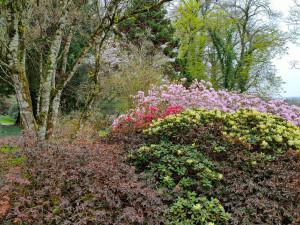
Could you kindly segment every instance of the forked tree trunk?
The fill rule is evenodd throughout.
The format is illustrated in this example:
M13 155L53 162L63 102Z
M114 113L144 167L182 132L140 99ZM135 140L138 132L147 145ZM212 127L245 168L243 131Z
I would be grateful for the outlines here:
M49 112L47 120L47 134L46 138L49 139L53 134L54 130L56 127L58 121L58 117L60 106L61 97L63 89L64 88L60 88L56 87L55 78L52 83L52 93L51 100L49 108ZM68 57L70 49L72 39L74 34L74 30L72 26L66 39L66 41L65 46L63 52L62 64L61 67L60 76L64 77L66 73L67 69L68 61Z
M45 74L42 75L42 79L40 83L40 110L38 118L39 119L38 136L40 140L46 139L47 135L48 125L48 120L49 114L52 118L51 112L52 108L51 93L55 87L56 72L58 60L58 57L61 46L63 35L64 29L66 25L67 10L64 10L64 13L60 20L60 25L56 33L51 45L50 50L47 61L45 71L44 69Z

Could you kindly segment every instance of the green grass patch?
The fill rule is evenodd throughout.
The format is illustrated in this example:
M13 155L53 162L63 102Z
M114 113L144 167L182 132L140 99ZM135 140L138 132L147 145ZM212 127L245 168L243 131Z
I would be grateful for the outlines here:
M21 131L21 129L19 127L15 126L16 120L12 117L8 115L0 115L0 138L3 137L12 136L16 136L20 135Z
M0 147L0 153L7 154L13 154L17 152L17 148L9 146L3 145L5 146Z
M24 157L14 157L16 158L12 158L8 160L8 164L12 166L19 166L23 164L24 162L25 164L26 158Z
M0 125L5 126L10 126L15 124L16 120L13 118L7 115L0 115Z
M27 158L21 155L20 149L7 145L4 145L0 146L0 178L6 174L10 169L11 168L20 166L22 167L25 163L27 159Z

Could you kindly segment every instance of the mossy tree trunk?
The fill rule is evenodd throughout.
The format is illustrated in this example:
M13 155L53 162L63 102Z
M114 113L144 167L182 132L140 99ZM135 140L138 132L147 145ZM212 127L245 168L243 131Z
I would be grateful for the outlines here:
M19 8L18 5L13 3L11 0L7 5L8 10L8 34L9 38L8 53L8 57L9 67L13 84L15 91L16 97L19 107L22 126L23 126L25 130L36 132L37 128L36 122L33 113L32 102L29 87L29 83L26 75L25 64L26 52L24 36L25 36L25 28L23 22L23 17L22 12Z
M63 14L60 19L59 23L59 27L56 32L53 40L51 44L50 49L45 67L44 72L41 77L40 86L39 96L40 100L38 119L38 133L39 139L44 140L47 136L47 129L49 114L52 114L51 110L53 102L51 97L51 93L54 88L55 90L56 78L56 73L58 61L58 58L62 42L64 31L67 21L67 14L68 10L64 9ZM64 7L66 8L66 4Z

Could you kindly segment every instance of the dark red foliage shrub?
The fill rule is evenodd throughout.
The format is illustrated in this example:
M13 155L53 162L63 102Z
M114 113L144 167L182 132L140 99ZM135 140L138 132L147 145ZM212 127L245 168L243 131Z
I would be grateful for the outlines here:
M295 225L300 224L300 153L291 151L286 153L282 156L270 161L261 157L255 158L246 151L235 151L222 158L219 162L218 170L224 175L223 180L210 191L207 195L217 196L227 212L231 213L232 219L232 224L237 225L259 224L278 225Z
M124 225L149 224L160 224L161 220L159 215L164 208L158 195L152 190L144 186L138 179L134 172L134 168L130 167L122 161L122 153L119 146L115 145L108 145L96 143L77 143L72 145L65 143L43 143L33 147L28 147L23 150L27 158L27 166L24 171L30 181L30 185L26 187L16 187L11 194L12 202L12 208L4 219L1 224L16 222L28 224L116 224Z
M24 186L30 184L29 180L24 177L22 171L25 159L21 155L17 147L21 144L21 139L16 137L9 137L11 138L5 137L7 138L0 138L0 220L5 217L11 208L11 196L13 189L17 186Z

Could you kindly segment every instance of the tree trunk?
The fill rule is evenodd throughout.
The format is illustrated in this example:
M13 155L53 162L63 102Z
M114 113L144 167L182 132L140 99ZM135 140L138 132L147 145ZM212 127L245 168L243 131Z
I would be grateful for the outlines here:
M47 133L46 137L47 139L51 138L54 132L54 130L56 127L58 121L58 117L60 105L60 103L62 91L58 91L58 92L55 96L51 101L47 123Z
M9 5L9 23L10 27L9 32L9 36L10 40L9 45L9 54L8 54L10 70L11 70L12 79L20 112L21 122L24 127L24 129L32 132L36 132L36 124L33 112L28 80L26 75L25 66L25 60L26 52L24 40L24 29L21 12L16 11L15 7L13 5Z
M55 81L57 65L58 61L58 57L62 41L63 33L66 23L67 10L64 14L60 20L60 26L56 32L55 36L50 48L50 53L49 53L46 65L45 74L43 74L42 79L40 85L41 90L40 93L41 94L40 99L40 112L38 117L39 121L38 136L40 140L44 140L47 136L48 117L50 112L51 104L51 93L55 87Z
M29 85L27 79L28 78L24 79L25 73L22 72L18 73L12 74L16 96L17 101L19 106L21 121L21 123L25 130L27 130L35 132L36 130L36 125L35 120L33 114L31 99L29 88Z
M52 95L50 104L47 122L47 133L46 137L47 139L51 138L56 127L58 119L61 97L63 89L60 89L56 87L55 79L53 80L52 81L52 90L56 90L57 91L52 91ZM74 32L72 26L67 37L65 45L63 52L62 66L60 75L63 77L66 73L68 64L68 57L73 36Z

